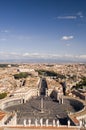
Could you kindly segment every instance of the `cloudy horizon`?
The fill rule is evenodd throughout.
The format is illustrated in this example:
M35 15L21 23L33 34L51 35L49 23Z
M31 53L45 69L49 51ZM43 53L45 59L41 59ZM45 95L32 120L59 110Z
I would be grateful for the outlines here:
M54 0L24 0L13 0L1 0L0 3L0 60L21 59L25 59L29 60L30 58L41 59L45 59L66 60L77 61L81 61L85 62L86 60L86 35L85 37L86 31L86 9L85 4L86 6L86 1L84 0Z

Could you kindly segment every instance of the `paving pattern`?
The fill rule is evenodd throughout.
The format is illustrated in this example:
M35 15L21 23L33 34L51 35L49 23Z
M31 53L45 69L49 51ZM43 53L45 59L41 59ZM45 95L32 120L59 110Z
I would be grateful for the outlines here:
M58 101L52 101L54 100L49 97L44 97L43 100L43 113L41 113L41 97L34 97L32 98L24 104L18 105L13 106L6 108L6 111L11 111L9 112L16 111L17 113L17 122L18 124L22 124L24 123L24 119L26 120L26 124L28 124L28 120L31 119L31 123L33 124L35 123L35 119L39 120L38 121L39 124L40 122L41 117L43 119L43 123L45 123L46 119L49 119L49 123L52 123L53 119L55 120L59 119L61 125L66 125L67 123L67 114L70 112L75 112L81 109L81 106L80 108L76 106L78 105L76 104L80 104L75 101L77 100L71 99L66 99L65 97L64 102L63 104L59 104Z

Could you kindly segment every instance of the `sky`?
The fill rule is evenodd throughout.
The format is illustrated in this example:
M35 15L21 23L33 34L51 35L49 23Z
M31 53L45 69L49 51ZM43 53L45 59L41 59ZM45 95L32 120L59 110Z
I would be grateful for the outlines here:
M32 58L39 59L49 59L62 60L67 61L65 60L78 61L86 61L86 0L0 0L0 60L17 59L25 59L27 60Z

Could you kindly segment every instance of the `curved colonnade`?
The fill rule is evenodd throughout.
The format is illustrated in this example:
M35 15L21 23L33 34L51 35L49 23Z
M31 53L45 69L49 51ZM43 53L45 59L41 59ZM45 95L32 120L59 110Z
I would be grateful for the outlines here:
M36 96L37 96L39 92L38 93L38 89L34 88L28 88L28 92L27 90L26 92L21 94L22 95L17 94L19 95L15 95L12 97L8 97L5 99L1 100L0 105L0 109L3 110L8 107L11 106L20 104L25 103L26 103L26 101L31 99L31 97ZM86 117L86 107L85 107L80 111L75 113L73 113L68 115L71 121L72 119L73 123L75 121L75 116L78 122L78 119L82 119L84 117L82 116ZM11 124L17 125L16 118L16 114L13 119L12 119L10 123L6 124L9 125L13 125ZM48 89L48 96L52 93L53 89ZM75 100L82 102L84 106L85 106L85 103L81 100L77 99ZM2 124L3 125L5 121L6 120L7 120L7 119L10 115L8 117L7 115L3 121L4 121ZM80 122L76 123L76 122L73 124L78 125L80 125ZM15 119L15 123L13 123L14 121ZM84 115L83 114L84 112Z
M11 97L8 97L2 100L1 99L0 105L1 103L0 108L1 110L2 108L2 110L10 106L16 105L24 103L28 100L33 96L37 96L37 89L33 89L35 88L31 89L28 89L28 91L20 95L20 94L15 95Z

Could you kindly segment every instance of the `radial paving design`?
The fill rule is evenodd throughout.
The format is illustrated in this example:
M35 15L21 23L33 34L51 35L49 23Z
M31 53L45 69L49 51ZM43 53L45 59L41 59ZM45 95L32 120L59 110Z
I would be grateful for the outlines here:
M32 123L34 123L34 120L37 119L38 119L38 123L40 119L43 118L43 123L45 123L45 120L48 119L49 119L49 123L51 123L53 119L57 120L58 119L60 120L60 124L67 124L67 114L70 112L75 112L80 110L81 108L82 110L83 105L82 103L76 100L72 99L66 99L65 97L64 102L63 104L59 104L57 101L53 101L50 97L44 97L43 102L43 113L41 113L41 97L34 97L32 98L24 104L18 105L13 106L6 108L6 111L16 111L17 113L17 123L19 124L23 124L25 118L26 119L26 123L28 124L28 120L31 119Z

